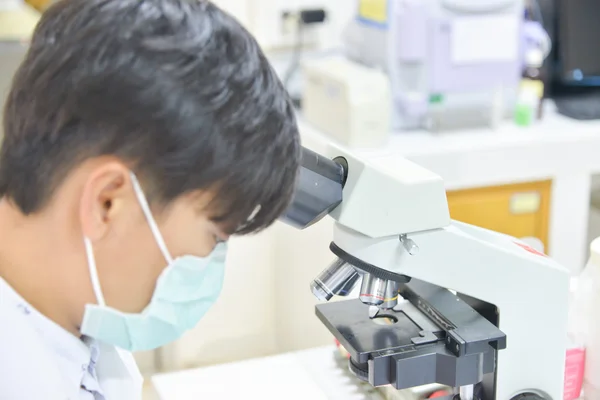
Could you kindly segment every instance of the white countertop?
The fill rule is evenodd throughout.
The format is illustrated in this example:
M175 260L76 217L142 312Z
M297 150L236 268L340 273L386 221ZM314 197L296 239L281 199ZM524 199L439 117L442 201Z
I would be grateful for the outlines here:
M335 346L324 347L262 358L154 376L152 380L160 399L168 400L229 399L259 398L263 400L287 399L336 400L363 400L370 399L351 376L339 367L334 358Z

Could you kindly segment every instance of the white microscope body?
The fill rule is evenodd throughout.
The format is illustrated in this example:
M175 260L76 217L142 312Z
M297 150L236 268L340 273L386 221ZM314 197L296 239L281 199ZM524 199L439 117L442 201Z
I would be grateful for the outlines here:
M343 202L329 214L337 221L334 228L334 243L350 255L379 268L437 285L495 305L499 311L499 329L506 334L507 347L497 353L495 400L510 400L523 393L534 393L544 399L562 400L567 336L567 320L569 281L568 270L512 237L450 220L443 181L440 177L406 160L396 157L356 157L340 147L331 146L327 156L334 158L342 157L347 164L347 176L343 190Z

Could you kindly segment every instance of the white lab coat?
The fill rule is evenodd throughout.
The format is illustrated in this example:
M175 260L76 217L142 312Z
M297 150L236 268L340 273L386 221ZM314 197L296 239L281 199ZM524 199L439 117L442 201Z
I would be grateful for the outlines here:
M79 400L72 389L65 387L64 381L53 353L53 349L49 347L24 314L13 306L0 286L0 400L28 400L32 399L57 400ZM143 380L132 355L111 346L100 345L100 359L96 367L99 384L106 400L141 400Z

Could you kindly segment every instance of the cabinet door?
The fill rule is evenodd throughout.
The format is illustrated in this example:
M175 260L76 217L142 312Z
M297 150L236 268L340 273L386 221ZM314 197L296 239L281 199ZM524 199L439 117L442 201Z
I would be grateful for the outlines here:
M539 182L453 191L447 193L451 217L456 220L510 235L519 238L530 237L539 239L543 243L545 251L548 252L548 234L551 187L551 181L541 181Z
M48 7L51 3L51 0L26 0L26 3L41 11Z

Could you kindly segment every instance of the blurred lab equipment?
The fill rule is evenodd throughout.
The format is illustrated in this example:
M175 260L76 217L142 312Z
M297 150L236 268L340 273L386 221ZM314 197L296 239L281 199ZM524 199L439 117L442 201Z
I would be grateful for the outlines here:
M543 77L545 89L545 97L551 97L552 89L552 78L555 58L556 58L557 49L556 22L556 0L528 0L528 8L527 15L530 20L536 21L541 24L542 27L547 34L552 44L550 52L544 61L541 72Z
M525 18L523 29L523 37L524 41L523 52L523 67L522 78L517 102L515 112L515 122L521 126L528 126L536 120L541 120L543 113L543 101L545 94L545 75L543 67L545 59L550 55L552 48L552 42L550 37L543 25L543 17L537 0L529 0L527 3L527 12Z
M376 387L390 385L398 390L435 383L454 388L454 394L463 400L561 399L563 395L564 371L567 346L567 319L569 288L569 272L536 249L512 237L450 220L444 184L438 176L396 155L361 157L331 142L325 157L304 148L297 196L282 219L296 228L310 226L329 214L335 221L330 251L340 260L327 268L310 287L318 299L326 300L343 288L345 293L358 282L347 266L353 267L362 277L359 299L320 304L316 308L317 316L351 356L347 365L356 376Z
M20 0L0 0L0 139L3 134L2 116L6 97L12 81L13 76L24 57L27 51L28 46L27 44L40 17L38 12Z
M346 50L348 57L366 65L384 70L389 75L393 94L393 125L395 129L410 129L427 128L435 131L478 126L497 126L501 119L512 117L520 79L524 5L520 0L360 0L357 18L351 22L345 33Z
M378 147L384 145L391 131L392 100L388 76L381 71L363 66L343 57L335 56L306 62L303 66L304 84L302 103L303 118L312 125L338 142L353 147Z
M572 118L582 120L591 120L600 119L600 54L595 50L600 40L600 3L594 0L580 0L576 1L562 0L555 0L556 31L555 38L557 50L553 62L553 95L559 113Z
M319 25L325 23L327 19L327 13L325 9L318 8L316 9L303 9L295 13L284 12L284 20L295 23L296 36L293 53L291 58L291 62L282 79L284 86L290 95L296 107L301 107L301 97L296 91L292 84L296 79L295 78L302 61L302 53L306 44L305 42L306 30Z

